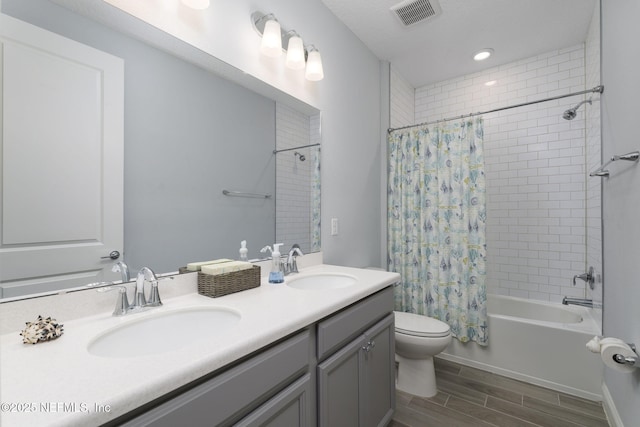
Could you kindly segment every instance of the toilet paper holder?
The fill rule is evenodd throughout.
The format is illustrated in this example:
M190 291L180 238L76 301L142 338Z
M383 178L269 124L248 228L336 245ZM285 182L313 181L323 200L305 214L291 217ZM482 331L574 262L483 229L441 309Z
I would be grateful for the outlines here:
M633 352L637 355L634 357L626 357L621 354L617 354L613 355L613 360L617 363L624 365L631 366L638 368L640 368L640 358L638 355L635 344L631 343L627 343Z

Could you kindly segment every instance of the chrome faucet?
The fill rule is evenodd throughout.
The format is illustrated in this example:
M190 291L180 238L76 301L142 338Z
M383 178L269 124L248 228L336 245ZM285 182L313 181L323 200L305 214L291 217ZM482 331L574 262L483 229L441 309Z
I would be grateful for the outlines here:
M576 298L568 297L565 296L562 301L563 306L564 305L575 305L584 307L593 308L593 300Z
M116 306L112 314L114 316L120 316L124 315L128 312L130 307L129 302L127 296L127 290L126 286L121 285L115 286L111 286L111 282L100 282L96 283L92 283L87 285L87 287L97 287L96 291L102 293L113 291L118 291L118 297L116 302Z
M119 262L115 263L112 269L113 272L119 272L121 273L121 277L122 283L125 283L130 281L130 274L129 269L127 265L124 261L117 261Z
M302 256L304 255L299 245L296 242L291 248L288 254L287 262L284 270L286 274L298 273L297 260L297 256Z
M114 285L113 282L102 282L89 284L88 287L96 287L98 292L118 291L118 296L113 314L115 316L122 316L132 312L140 312L146 309L154 307L162 306L158 288L158 281L168 279L173 281L173 276L162 277L158 279L153 271L149 267L144 267L137 273L135 292L133 301L130 305L127 295L127 287L123 285ZM148 301L145 296L145 292L144 288L147 281L151 283L151 288Z
M158 280L154 272L149 267L144 267L137 273L135 293L133 301L128 310L138 310L147 307L153 307L162 305L159 294L158 287ZM151 282L151 289L149 299L148 303L145 296L144 288L147 281Z

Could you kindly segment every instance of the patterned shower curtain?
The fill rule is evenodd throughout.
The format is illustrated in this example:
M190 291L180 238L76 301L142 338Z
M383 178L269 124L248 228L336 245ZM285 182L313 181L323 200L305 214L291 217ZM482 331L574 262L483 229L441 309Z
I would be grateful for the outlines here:
M485 237L486 212L483 149L483 119L477 118L454 123L450 122L393 131L388 138L389 157L388 176L388 270L400 273L402 280L395 292L395 310L420 314L439 319L449 324L453 335L462 342L474 341L481 345L488 345L486 302L485 269L486 246Z

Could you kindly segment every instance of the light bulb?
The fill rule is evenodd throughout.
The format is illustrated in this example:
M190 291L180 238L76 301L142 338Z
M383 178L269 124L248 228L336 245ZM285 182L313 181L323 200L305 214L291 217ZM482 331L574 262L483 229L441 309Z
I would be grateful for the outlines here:
M314 48L310 48L308 53L306 69L305 74L306 79L312 81L321 81L324 77L323 68L321 60L320 52Z
M279 57L282 53L282 47L281 30L279 22L274 19L266 21L261 43L260 52L266 56L274 58Z
M286 66L291 69L297 70L305 68L305 57L303 43L302 39L299 36L295 35L290 38L288 44L286 60Z

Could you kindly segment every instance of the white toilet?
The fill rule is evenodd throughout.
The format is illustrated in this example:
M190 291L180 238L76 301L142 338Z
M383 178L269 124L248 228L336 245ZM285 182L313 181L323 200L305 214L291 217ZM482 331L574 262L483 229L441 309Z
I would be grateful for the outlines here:
M395 340L396 362L398 362L398 368L397 389L420 397L431 397L437 395L437 390L433 357L443 351L451 341L451 335L449 325L437 319L415 314L395 311Z

